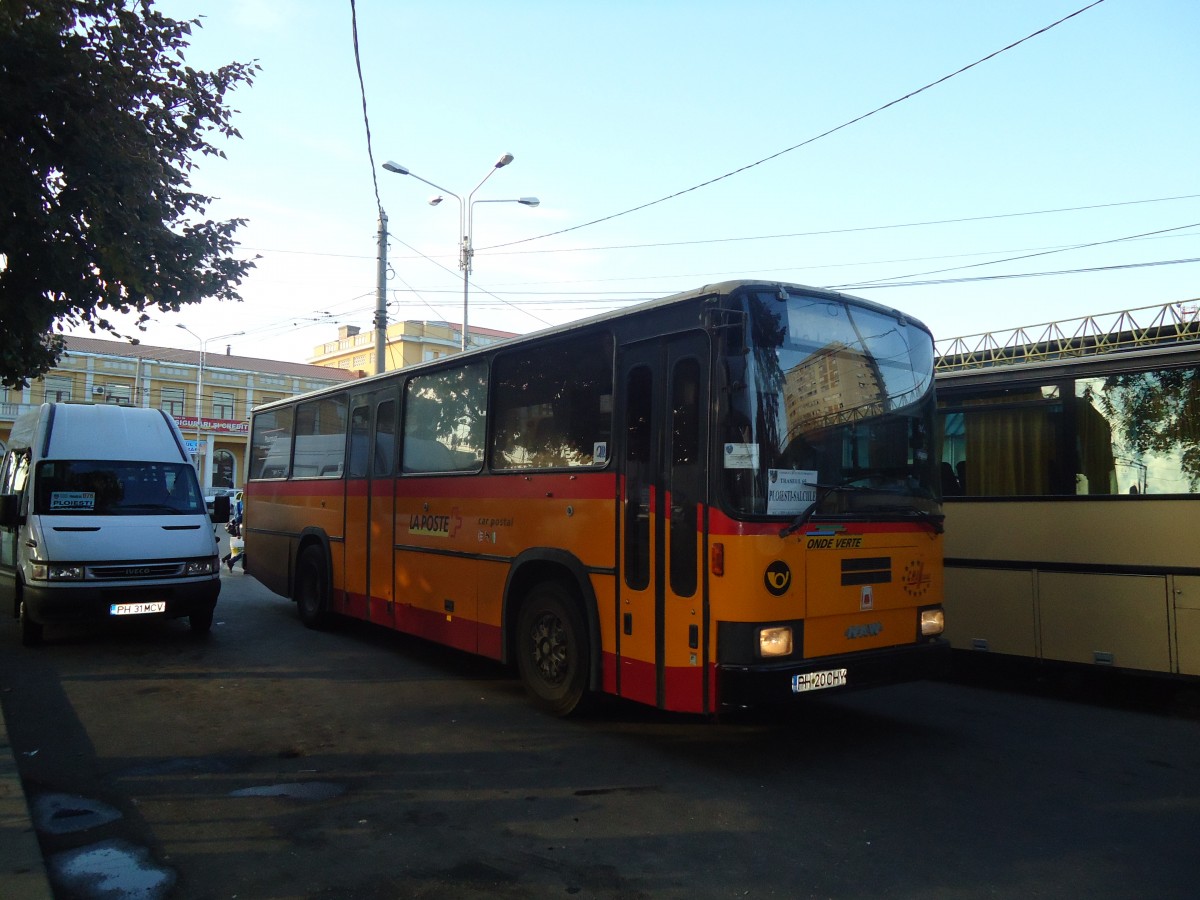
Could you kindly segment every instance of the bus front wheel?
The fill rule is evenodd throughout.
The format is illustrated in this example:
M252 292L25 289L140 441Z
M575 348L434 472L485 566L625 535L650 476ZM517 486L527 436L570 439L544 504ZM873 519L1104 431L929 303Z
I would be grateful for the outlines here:
M327 581L325 555L320 546L310 545L303 550L297 563L296 579L294 591L299 617L306 627L317 629L328 626Z
M518 617L516 654L519 672L527 692L539 707L557 716L567 716L578 708L587 690L589 666L589 653L584 624L578 605L568 590L558 583L548 582L535 586L523 601Z

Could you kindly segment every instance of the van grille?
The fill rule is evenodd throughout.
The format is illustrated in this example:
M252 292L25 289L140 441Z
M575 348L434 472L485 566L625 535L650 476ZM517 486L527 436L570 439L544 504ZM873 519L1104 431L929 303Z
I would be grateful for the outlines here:
M164 578L182 576L184 569L184 563L180 561L98 566L89 566L87 570L87 578L97 580L128 580Z

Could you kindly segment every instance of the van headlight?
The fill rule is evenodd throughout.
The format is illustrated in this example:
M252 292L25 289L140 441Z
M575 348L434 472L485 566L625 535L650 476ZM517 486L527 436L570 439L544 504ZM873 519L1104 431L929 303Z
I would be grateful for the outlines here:
M74 581L83 580L85 571L83 565L59 565L47 563L34 563L31 568L32 579L47 581Z
M191 560L186 562L184 572L185 576L190 576L212 574L219 571L219 564L216 556L200 560Z

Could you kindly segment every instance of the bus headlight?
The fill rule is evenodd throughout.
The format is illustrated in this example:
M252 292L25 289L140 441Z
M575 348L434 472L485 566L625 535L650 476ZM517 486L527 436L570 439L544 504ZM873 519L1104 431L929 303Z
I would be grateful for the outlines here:
M944 631L944 611L939 606L920 610L919 624L921 637L929 637L939 635Z
M775 626L759 629L759 653L763 658L786 656L793 652L793 632L791 626Z

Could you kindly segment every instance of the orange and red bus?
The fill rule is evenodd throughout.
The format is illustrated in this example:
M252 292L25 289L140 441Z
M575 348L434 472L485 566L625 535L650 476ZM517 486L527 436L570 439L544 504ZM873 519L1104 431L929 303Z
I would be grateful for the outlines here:
M943 659L941 512L934 428L933 340L924 325L894 310L841 294L787 284L741 281L721 284L258 408L253 415L244 530L247 570L269 588L296 601L302 622L319 627L338 615L357 618L514 665L536 703L557 715L570 713L590 691L608 693L663 709L697 713L789 701L816 691L923 677Z

